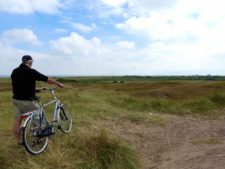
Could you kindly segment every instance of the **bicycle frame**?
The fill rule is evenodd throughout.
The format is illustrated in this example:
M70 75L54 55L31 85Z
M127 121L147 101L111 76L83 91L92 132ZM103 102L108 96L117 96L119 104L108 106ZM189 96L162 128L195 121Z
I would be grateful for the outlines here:
M45 104L38 103L40 107L40 108L41 109L37 110L23 114L21 117L23 121L21 127L25 127L25 125L29 119L33 117L33 116L37 114L41 115L41 117L43 117L44 111L45 108L51 104L54 104L55 103L53 114L52 120L51 122L53 127L53 123L56 122L57 122L59 126L60 125L58 121L58 115L61 104L60 100L58 99L57 98L55 94L54 89L49 89L51 92L54 98L54 99ZM49 123L49 121L45 115L48 125Z

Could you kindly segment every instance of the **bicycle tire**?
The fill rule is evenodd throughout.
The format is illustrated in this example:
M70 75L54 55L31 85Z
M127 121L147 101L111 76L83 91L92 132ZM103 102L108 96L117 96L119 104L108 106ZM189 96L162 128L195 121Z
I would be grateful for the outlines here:
M58 114L58 121L59 127L63 133L67 134L71 131L72 127L72 123L73 123L72 119L72 115L70 111L69 113L65 108L66 107L61 106Z
M36 136L39 131L41 130L41 126L40 121L44 121L42 120L33 118L35 117L30 117L27 121L24 128L22 130L22 138L24 146L28 153L32 154L33 155L37 155L41 153L46 149L48 142L48 137L46 137L40 138ZM41 124L44 125L46 124Z

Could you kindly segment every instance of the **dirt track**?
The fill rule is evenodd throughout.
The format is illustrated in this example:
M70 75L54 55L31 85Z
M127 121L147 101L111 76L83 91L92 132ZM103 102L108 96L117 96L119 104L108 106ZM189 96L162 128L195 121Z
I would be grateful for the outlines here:
M125 139L133 145L139 154L143 169L225 169L225 118L214 120L190 117L180 117L173 115L164 115L168 122L163 126L152 126L132 123L128 121L108 121L106 125L117 135Z

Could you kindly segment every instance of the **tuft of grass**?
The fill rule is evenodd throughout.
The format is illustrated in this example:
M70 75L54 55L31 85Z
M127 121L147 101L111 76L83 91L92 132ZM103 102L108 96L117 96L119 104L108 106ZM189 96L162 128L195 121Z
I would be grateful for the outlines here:
M211 102L207 99L199 99L201 100L197 100L191 101L189 102L184 104L184 105L187 109L188 107L190 111L193 112L201 114L204 114L204 112L207 112L211 110L216 109L216 106Z
M125 142L118 138L110 137L106 131L102 129L98 130L80 130L70 139L65 148L70 148L71 150L68 155L73 158L74 163L73 164L74 168L83 169L139 169L140 167L139 160L133 148Z
M223 143L219 140L214 138L209 138L200 140L192 141L192 144L196 145L201 144L210 144L211 145L215 144L219 144Z
M150 112L146 113L139 113L127 114L123 116L122 115L122 119L126 119L132 122L133 123L139 124L156 125L161 125L161 126L165 125L166 121L160 114L155 114L154 112L154 114Z
M214 103L221 107L225 107L225 95L223 94L216 93L214 94L213 95L209 97L209 100Z
M139 163L137 157L131 147L126 144L118 139L114 138L110 138L106 132L102 130L101 132L96 135L89 137L90 138L86 141L87 151L88 149L88 154L93 158L95 159L93 160L98 162L98 166L103 169L135 169L139 168ZM92 155L95 154L94 156Z

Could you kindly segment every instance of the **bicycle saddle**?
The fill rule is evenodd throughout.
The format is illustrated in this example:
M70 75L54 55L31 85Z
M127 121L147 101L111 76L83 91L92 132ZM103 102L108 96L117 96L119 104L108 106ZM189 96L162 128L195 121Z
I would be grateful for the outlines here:
M40 96L35 96L31 98L28 100L35 101L40 101L41 96L40 98Z

